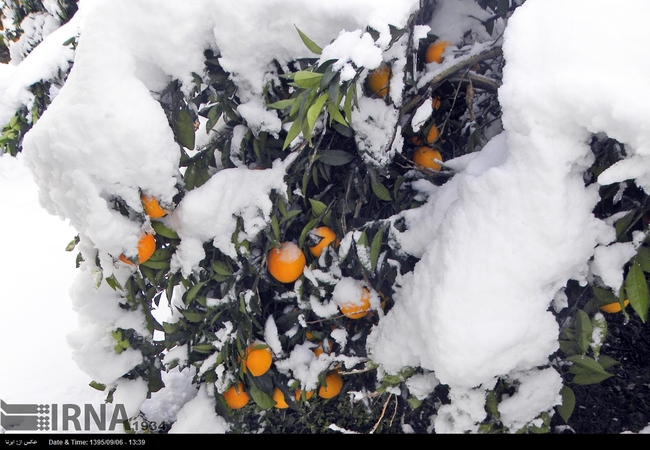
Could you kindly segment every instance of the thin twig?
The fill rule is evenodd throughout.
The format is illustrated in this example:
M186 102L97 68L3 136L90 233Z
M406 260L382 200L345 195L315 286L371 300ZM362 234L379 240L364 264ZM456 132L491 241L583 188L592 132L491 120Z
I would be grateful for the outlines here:
M489 50L472 56L445 70L433 77L428 84L435 90L436 87L448 78L459 72L467 69L482 61L494 58L502 54L502 48L498 46L492 48Z
M374 434L374 433L383 419L384 416L388 405L390 401L394 394L390 394L386 402L385 403L380 416L378 420L371 431L370 430L369 434Z

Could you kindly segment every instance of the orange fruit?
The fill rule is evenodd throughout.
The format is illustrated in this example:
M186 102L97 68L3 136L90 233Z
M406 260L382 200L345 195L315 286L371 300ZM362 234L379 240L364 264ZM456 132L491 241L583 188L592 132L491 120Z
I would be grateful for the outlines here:
M449 42L445 41L437 41L431 44L430 44L426 51L425 59L426 63L430 63L434 62L438 63L442 63L444 59L442 55L444 51L449 44Z
M600 309L608 313L616 313L621 311L622 309L620 305L620 302L611 302L613 303L606 304L600 307ZM627 307L630 302L627 298L624 302L624 306Z
M313 233L321 238L320 242L314 246L308 248L312 255L316 257L320 257L321 253L327 246L336 241L336 235L329 227L325 226L321 226L313 230Z
M279 409L285 409L289 408L289 406L285 400L285 397L283 392L277 387L276 387L273 393L273 400L276 402L275 407Z
M370 308L370 292L364 287L361 289L363 290L361 298L361 305L352 303L348 304L340 305L341 312L347 317L351 319L359 319L367 315L368 311Z
M295 394L296 401L300 401L302 396L302 390L300 389L296 389ZM307 391L305 394L305 399L308 400L314 395L314 391L312 389L311 391Z
M379 67L371 71L368 75L367 80L370 91L379 97L385 98L389 91L389 85L392 74L390 67L386 63L382 63Z
M331 371L326 375L325 384L320 387L318 394L321 398L330 399L334 397L339 394L341 390L343 385L343 381L341 375L336 371Z
M284 242L277 248L273 248L269 253L267 259L267 267L272 277L283 283L289 283L298 279L303 272L306 263L306 259L304 254L298 246L292 242Z
M242 408L249 402L250 398L243 388L243 384L240 380L236 385L231 386L223 395L226 402L230 408L234 409L238 409Z
M426 140L427 144L431 144L437 140L439 135L439 132L435 124L433 124L430 129L427 135Z
M138 263L142 263L148 260L152 256L156 249L156 243L155 239L153 235L146 233L140 240L138 244ZM126 256L122 254L119 258L122 262L129 264L134 264Z
M272 364L272 354L270 348L254 348L259 344L254 344L246 350L246 366L251 375L256 376L264 375L270 368Z
M441 164L436 161L442 161L442 157L439 151L429 147L424 146L417 148L413 156L413 161L420 166L434 170L438 171L442 168Z
M144 209L147 215L153 219L158 219L166 215L168 213L160 205L155 197L142 194L141 199Z
M332 346L330 342L328 341L327 343L323 342L319 343L318 347L314 348L313 351L316 357L318 357L322 354L324 353L328 354L332 351Z

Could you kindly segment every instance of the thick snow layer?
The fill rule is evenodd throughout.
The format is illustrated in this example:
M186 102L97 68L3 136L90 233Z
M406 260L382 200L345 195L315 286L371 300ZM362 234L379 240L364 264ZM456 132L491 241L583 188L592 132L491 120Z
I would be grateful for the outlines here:
M617 174L607 170L599 179L611 182L647 175L648 127L650 90L640 79L647 76L650 58L640 47L650 34L642 25L650 10L646 2L629 2L614 11L608 2L529 0L513 14L505 33L504 52L507 62L499 95L503 110L504 134L496 138L452 180L433 192L426 206L405 215L414 229L397 238L407 250L418 247L407 243L415 233L420 244L428 242L422 258L396 297L396 304L372 333L368 347L372 358L393 373L406 366L420 366L434 371L439 380L451 387L452 404L443 407L435 426L437 431L475 430L475 423L483 417L484 394L473 387L492 388L497 377L529 370L548 362L548 356L557 349L558 324L547 309L555 296L569 279L585 281L589 271L588 262L597 246L611 243L615 237L613 229L590 213L599 198L596 185L585 188L582 173L593 158L586 143L591 133L603 132L629 145L638 169ZM550 399L556 399L560 384L556 381L536 384ZM609 55L607 70L590 70L603 54ZM621 26L621 34L603 34L602 29ZM522 424L513 419L513 427ZM507 408L516 409L509 401Z
M440 188L420 181L415 187L429 199L421 208L401 214L408 230L393 233L394 244L421 260L402 282L393 307L371 334L368 349L381 374L419 365L428 374L409 381L415 395L424 395L439 382L450 386L451 404L442 406L435 422L436 432L473 431L485 416L485 393L500 376L519 383L519 390L501 404L504 423L515 430L558 402L559 377L552 369L538 370L557 347L558 324L548 310L569 278L584 282L595 273L612 286L622 279L621 268L631 249L610 245L615 238L612 226L595 218L591 212L598 199L597 184L585 188L582 174L593 158L586 143L591 133L603 133L626 144L627 158L601 174L597 182L605 185L633 178L650 193L650 86L650 56L644 47L650 36L646 23L650 8L645 0L631 0L612 8L607 0L528 0L514 15L504 35L505 72L500 94L505 132L493 138L478 155L449 163L460 172ZM273 77L273 59L282 65L298 57L315 56L302 44L294 25L304 31L343 67L352 62L371 70L382 59L391 61L396 75L406 63L404 41L387 48L388 25L403 26L418 1L334 0L325 3L294 0L186 1L81 0L78 15L64 27L52 32L17 65L0 68L0 118L7 122L18 107L31 104L28 85L66 70L74 56L75 63L65 85L24 140L24 155L40 188L40 202L50 212L68 220L81 235L80 248L86 258L71 293L81 324L70 340L77 363L96 381L119 385L131 413L145 400L143 383L115 381L143 360L133 348L117 354L111 332L117 328L131 328L147 336L143 315L119 308L123 296L101 282L102 272L91 263L98 255L104 277L112 274L124 282L130 269L113 263L119 253L133 253L141 232L149 230L150 221L127 218L112 207L117 198L141 214L141 190L170 205L180 179L179 148L156 96L170 80L179 80L185 93L192 88L193 73L203 73L204 49L218 51L223 67L231 72L244 103L239 109L253 130L279 131L278 116L264 110L260 94ZM271 206L269 192L285 190L283 176L290 158L262 172L242 167L220 171L204 185L188 193L167 220L183 239L172 265L187 276L204 256L202 244L211 241L226 254L234 255L232 213L245 219L241 239L253 238L267 223ZM358 145L368 163L383 165L402 149L397 113L404 81L395 75L389 93L394 105L362 96L353 120ZM486 13L469 0L441 0L431 32L453 43L445 55L451 56L455 46L475 43L472 52L480 51L489 35L468 32ZM309 389L316 387L318 374L339 360L348 368L360 361L323 354L317 358L307 342L277 362L277 368ZM174 432L229 430L225 420L215 415L213 394L205 387L178 412ZM313 300L323 318L337 312L335 300L323 305ZM379 40L372 44L362 31L369 24L379 32ZM330 337L345 347L347 334L334 329ZM430 68L420 84L454 60L448 57L443 65ZM61 43L80 34L76 52ZM185 360L188 352L171 351L167 358ZM191 397L184 386L182 398L171 398L179 405ZM219 389L228 381L217 366ZM398 137L387 150L394 128ZM268 336L275 339L274 327L269 323Z
M284 162L276 161L271 169L261 170L254 170L244 167L223 170L215 174L203 185L189 192L169 219L169 223L178 233L181 238L181 243L172 259L172 268L180 268L183 274L189 274L205 256L202 243L213 240L213 245L227 255L236 258L237 250L231 239L237 227L237 216L243 220L244 228L238 236L238 240L252 239L267 226L273 206L269 196L273 190L284 196L287 188L284 179L286 169L295 158L295 154L286 158Z
M45 39L24 58L21 56L18 60L12 59L12 64L0 64L0 123L4 124L8 122L18 109L22 106L30 106L35 96L27 89L33 84L41 80L49 80L55 77L59 71L65 73L74 59L74 50L69 46L62 45L71 38L78 35L79 20L76 16L63 26L55 30L49 30L40 37Z
M226 433L231 428L226 420L216 414L214 406L215 398L209 395L204 384L199 391L196 397L185 404L182 409L178 412L177 420L168 433Z

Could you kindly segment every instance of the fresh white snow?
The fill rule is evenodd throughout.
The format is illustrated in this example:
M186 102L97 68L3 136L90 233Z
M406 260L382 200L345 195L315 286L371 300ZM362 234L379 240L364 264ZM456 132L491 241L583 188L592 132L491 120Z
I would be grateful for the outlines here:
M612 6L607 0L528 0L511 18L502 37L506 63L500 95L505 132L496 135L477 155L448 163L459 172L440 188L423 181L416 186L428 200L424 205L392 219L405 219L406 231L391 230L391 240L405 252L421 258L414 271L405 275L393 306L371 334L367 347L380 375L418 366L426 371L407 382L414 395L423 399L439 382L450 386L451 404L442 406L435 421L435 432L474 432L485 417L485 395L501 377L518 384L518 391L499 405L504 425L515 431L560 402L561 376L552 368L540 369L558 347L558 324L549 309L570 278L585 283L596 274L611 288L622 282L622 266L634 253L634 246L612 244L616 236L612 224L596 219L591 211L599 199L597 184L585 187L582 173L594 159L586 142L592 133L603 133L625 144L628 157L599 176L598 183L609 184L632 178L650 193L650 86L650 55L643 46L650 41L648 2L632 0ZM12 246L0 272L12 282L25 272L43 281L66 257L72 269L75 260L62 250L78 231L86 261L72 278L39 294L21 284L6 282L10 293L2 301L2 340L17 339L21 315L35 304L45 321L29 337L34 355L46 355L49 366L70 363L69 351L60 338L73 329L67 290L71 285L72 305L81 321L69 337L73 358L90 379L118 387L116 394L132 414L141 409L151 417L177 421L172 432L226 432L229 426L211 407L215 390L222 391L227 380L194 391L187 376L170 372L168 387L146 400L146 384L118 379L143 358L136 349L115 353L111 331L121 326L148 335L142 315L118 307L119 294L98 280L111 275L124 282L132 269L116 261L119 254L133 252L142 233L150 230L151 222L129 220L110 207L111 198L120 197L136 212L142 212L140 190L169 203L177 191L179 150L156 95L172 79L180 80L186 93L192 86L192 72L202 73L204 48L220 49L223 68L232 72L244 104L238 109L254 129L277 133L281 123L261 107L264 84L273 77L271 60L284 64L298 57L311 56L296 32L294 24L325 49L322 58L336 58L341 68L352 62L370 71L389 57L396 71L406 63L404 41L387 48L388 25L403 26L418 1L335 0L309 3L296 0L217 2L208 0L180 1L81 0L78 16L62 28L42 34L46 39L16 66L0 67L0 121L6 124L18 107L33 101L26 89L34 80L51 78L74 58L74 66L65 85L27 136L19 162L0 159L4 192L33 193L18 162L28 165L38 186L40 203L48 212L68 220L74 230L55 218L25 210L19 197L4 196L4 210L12 213L3 223ZM287 190L282 177L293 158L285 158L262 172L240 167L220 171L205 184L188 193L167 220L183 239L171 267L189 276L204 256L202 244L210 241L228 256L237 253L230 238L235 228L234 214L244 219L243 238L252 238L269 224L270 193ZM362 96L353 120L357 142L366 162L381 167L402 151L401 137L391 143L403 81L397 77L391 82L392 105ZM431 32L451 42L443 65L429 64L424 80L453 63L453 49L470 44L478 52L490 37L480 32L465 35L486 13L469 0L442 0ZM39 383L50 383L54 376L26 378L13 372L5 361L42 368L20 346L3 357L0 388L13 387L10 395L0 390L2 400L41 401ZM278 363L278 370L301 381L302 388L311 389L334 356L315 356L307 342ZM311 302L317 314L331 316L349 288L343 279L332 303ZM56 222L68 236L53 248L34 243ZM281 353L274 323L267 323L267 341L277 355ZM59 373L84 387L89 380L68 366ZM376 43L360 30L369 24L381 34ZM76 53L61 43L80 34ZM54 313L43 300L54 294L60 305ZM188 357L179 349L168 353L167 360ZM417 118L424 122L432 110L424 108ZM58 337L43 343L43 331ZM379 301L374 291L370 303L377 310ZM99 257L101 273L91 262ZM333 332L345 346L346 336Z

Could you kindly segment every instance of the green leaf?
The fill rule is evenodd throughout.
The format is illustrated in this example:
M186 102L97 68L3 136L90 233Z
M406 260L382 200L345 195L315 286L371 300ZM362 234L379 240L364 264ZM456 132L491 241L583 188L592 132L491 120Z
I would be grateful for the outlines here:
M625 280L625 290L632 306L643 322L646 322L649 304L648 295L648 286L642 269L640 265L635 263L630 268L627 276Z
M279 241L280 237L280 227L278 221L277 216L273 215L271 219L271 227L275 240Z
M79 235L76 235L74 239L68 243L68 244L65 249L66 252L70 252L73 251L76 246L80 241L80 239Z
M298 87L304 89L313 88L318 87L323 76L323 74L317 72L307 71L298 71L293 74L293 84Z
M587 313L580 309L576 310L575 322L576 338L576 342L581 351L582 354L586 354L587 351L591 342L591 338L593 329L591 321Z
M299 247L303 247L304 244L307 237L309 233L320 221L320 217L318 217L313 219L305 225L302 230L299 239L299 244L298 242Z
M148 260L140 264L144 266L152 269L165 270L170 268L170 262L168 261L158 261Z
M571 369L578 369L570 372L575 374L575 375L571 382L580 385L586 385L597 384L613 376L612 374L606 373L593 372L583 368L578 367L574 368Z
M200 290L207 282L208 281L204 281L199 283L198 283L193 286L189 289L185 295L184 303L187 305L194 299Z
M322 150L317 153L319 161L325 164L332 166L342 166L347 164L354 160L355 156L348 152L341 150Z
M558 340L560 349L565 355L570 356L581 354L581 351L576 342L572 340Z
M631 211L628 213L617 221L616 221L615 225L617 240L620 240L623 234L628 228L634 218L634 213Z
M106 387L106 385L95 381L91 381L89 384L89 386L97 390L101 391L105 391Z
M263 410L272 408L276 404L272 397L252 384L251 384L249 388L249 393L252 398L257 405Z
M191 322L196 323L202 322L204 319L204 314L202 313L193 312L188 310L181 310L181 312L186 319Z
M155 250L155 251L149 259L151 261L169 261L175 250L171 248L159 248Z
M383 228L381 228L375 235L372 240L370 252L371 268L373 272L375 271L380 253L382 243L383 239Z
M340 125L347 128L348 124L343 116L340 111L338 105L331 101L327 105L328 113L330 118L329 122L330 126L334 120L336 122ZM332 98L330 94L330 98Z
M371 185L373 192L376 196L382 200L387 201L393 201L388 190L382 183L377 180L371 180Z
M316 122L322 111L325 104L329 99L329 93L325 93L320 95L316 101L310 106L307 112L307 123L311 134L315 126Z
M644 272L650 273L650 247L641 246L639 249L634 259L634 263L639 265Z
M228 276L232 275L232 272L227 264L221 261L213 261L212 264L212 268L215 272L216 273L223 276Z
M176 240L180 239L179 235L173 230L164 225L162 222L156 221L151 222L152 227L156 233L164 237L171 239L176 239Z
M584 356L577 355L567 358L567 360L573 363L568 372L575 375L571 382L580 385L584 385L595 384L613 376L613 375L605 371L601 364L592 358Z
M619 364L619 361L606 355L599 355L598 360L599 364L606 370L614 366Z
M556 405L556 409L566 424L569 420L571 416L575 407L576 401L575 395L572 389L568 386L564 386L560 392L562 399L562 404L557 406Z
M493 390L489 390L486 395L486 409L489 413L498 418L500 414L498 410L498 400L496 394Z
M593 358L581 355L576 355L565 358L566 360L571 362L576 366L584 368L591 371L603 374L606 373L601 364L594 360Z
M122 291L124 290L123 288L115 276L116 275L111 275L105 279L108 285L114 290L118 290Z
M319 46L312 40L307 36L294 24L294 26L296 29L302 41L305 45L311 52L316 54L319 55L322 53L322 48Z
M180 144L189 149L194 149L195 143L195 137L194 120L188 109L182 109L178 114L175 124L175 129L177 138Z
M330 85L338 86L340 77L339 71L333 68L333 64L337 60L329 60L324 63L321 67L326 65L326 69L323 73L323 77L318 88L322 91L329 90ZM337 95L330 98L334 99L338 99L338 91L336 91Z
M347 92L344 104L345 117L348 124L352 124L352 103L356 94L356 83L352 83Z
M280 109L280 110L288 108L293 106L295 99L285 99L287 100L282 100L267 105L267 108Z
M285 150L301 132L301 125L300 120L296 119L292 124L285 139L283 146L283 150Z
M212 344L200 344L192 346L192 351L195 351L201 353L210 353L214 352L215 348Z
M311 205L312 213L315 217L319 217L323 214L324 214L327 209L327 205L317 200L311 199L309 199L310 205Z
M167 334L171 334L175 333L178 328L178 322L172 323L167 322L163 322L162 324L164 332Z
M598 302L598 307L619 301L619 299L611 290L595 286L592 286L592 290Z

